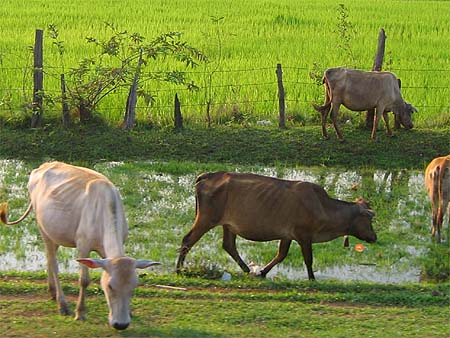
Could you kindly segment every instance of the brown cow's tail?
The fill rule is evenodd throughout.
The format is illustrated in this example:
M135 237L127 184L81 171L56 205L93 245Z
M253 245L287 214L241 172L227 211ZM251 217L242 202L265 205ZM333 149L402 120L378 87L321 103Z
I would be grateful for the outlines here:
M439 217L443 218L443 216L446 210L444 209L448 206L444 205L444 201L449 201L450 195L450 191L448 182L450 182L450 169L449 167L445 167L441 170L443 170L442 175L442 179L438 179L437 185L438 183L439 187L439 209L438 211Z
M0 218L1 222L7 225L12 225L17 224L24 220L28 215L32 209L32 205L31 202L30 202L28 207L24 214L18 219L19 220L9 222L7 218L8 204L6 203L1 204L0 207Z
M195 217L197 217L199 207L198 196L197 188L197 184L203 180L207 179L209 175L209 173L202 173L196 178L195 183L196 190L195 195L195 201L196 205L195 206Z
M315 104L313 104L314 109L320 113L322 114L327 113L328 113L331 107L331 102L332 98L331 95L331 91L329 83L325 75L322 80L325 87L326 95L324 105L320 106Z

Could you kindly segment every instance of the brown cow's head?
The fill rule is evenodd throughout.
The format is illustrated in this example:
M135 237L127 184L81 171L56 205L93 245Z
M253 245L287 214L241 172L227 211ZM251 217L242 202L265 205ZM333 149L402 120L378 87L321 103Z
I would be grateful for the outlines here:
M372 224L372 219L375 214L369 207L367 202L361 198L357 198L355 206L356 212L352 220L350 225L349 234L356 237L369 243L373 243L377 241L377 236L373 229Z
M395 116L395 123L398 128L400 124L404 126L405 129L413 129L412 114L418 110L410 104L404 101L404 105L398 111L394 112Z

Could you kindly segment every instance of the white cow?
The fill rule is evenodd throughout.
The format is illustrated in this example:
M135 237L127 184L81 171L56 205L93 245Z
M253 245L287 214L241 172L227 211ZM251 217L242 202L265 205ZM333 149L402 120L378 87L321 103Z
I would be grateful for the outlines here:
M117 188L104 176L92 170L59 162L49 162L32 171L28 185L31 202L26 212L16 222L8 222L6 207L0 208L0 217L3 223L10 225L21 222L34 208L40 232L45 244L48 268L48 285L51 296L57 301L60 313L64 315L69 315L69 308L59 282L56 255L59 246L77 248L80 259L80 291L75 313L75 320L86 320L85 291L90 282L88 268L103 268L101 283L109 308L109 324L116 329L121 330L127 328L130 322L130 300L138 282L136 269L145 268L159 263L148 260L137 260L125 256L123 244L128 234L128 227L121 198ZM90 251L96 251L103 259L88 259Z

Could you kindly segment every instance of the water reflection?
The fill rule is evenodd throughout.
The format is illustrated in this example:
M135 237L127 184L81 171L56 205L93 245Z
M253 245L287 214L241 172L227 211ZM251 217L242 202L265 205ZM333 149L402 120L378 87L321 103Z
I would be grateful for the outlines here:
M356 197L369 195L378 208L377 212L389 214L389 224L379 224L381 230L399 234L408 239L408 243L388 248L384 252L373 250L372 255L378 255L383 264L364 265L349 253L338 266L330 266L321 261L320 249L315 250L314 258L317 263L316 279L330 279L397 283L418 281L420 271L417 266L417 257L424 254L426 245L429 241L428 228L422 229L429 219L429 203L424 190L423 173L416 171L346 170L323 168L251 168L254 173L294 180L310 181L321 185L335 198L353 201ZM95 169L105 174L118 186L119 190L133 188L131 200L126 199L130 196L122 191L130 224L130 236L126 246L128 255L144 258L148 256L148 252L158 252L159 257L150 257L163 262L162 273L173 272L178 247L182 237L192 224L195 204L193 184L197 173L174 175L160 172L162 167L156 163L132 163L113 162L99 164ZM46 262L44 250L33 218L29 218L28 223L9 228L0 227L0 271L16 270L27 271L46 270ZM7 191L0 198L15 201L11 219L17 217L24 209L28 200L26 186L28 175L32 168L23 162L4 160L0 162L0 192ZM233 274L241 271L221 247L221 229L215 229L204 236L193 249L188 257L189 261L200 261L206 258ZM275 242L253 244L247 241L238 240L238 249L245 261L253 260L262 263L267 261L267 252L274 252L277 246ZM308 279L301 257L291 263L288 258L269 273L268 278ZM61 272L77 272L76 250L60 248L59 259ZM393 210L383 210L384 205L394 205ZM235 171L244 172L250 170L238 167ZM390 252L396 252L398 257L389 257Z

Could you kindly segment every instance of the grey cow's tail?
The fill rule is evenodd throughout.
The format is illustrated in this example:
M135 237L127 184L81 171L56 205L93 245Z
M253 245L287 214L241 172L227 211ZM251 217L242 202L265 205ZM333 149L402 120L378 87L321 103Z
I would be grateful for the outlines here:
M313 104L314 109L323 115L324 113L328 113L331 107L331 102L332 98L331 95L331 91L329 83L325 75L322 80L323 84L325 85L326 95L324 105L320 106L316 104Z
M23 221L28 215L31 212L32 208L32 203L30 202L28 207L24 214L18 219L19 220L9 222L7 218L8 204L6 203L1 204L0 207L0 218L1 222L7 225L12 225L17 224Z

